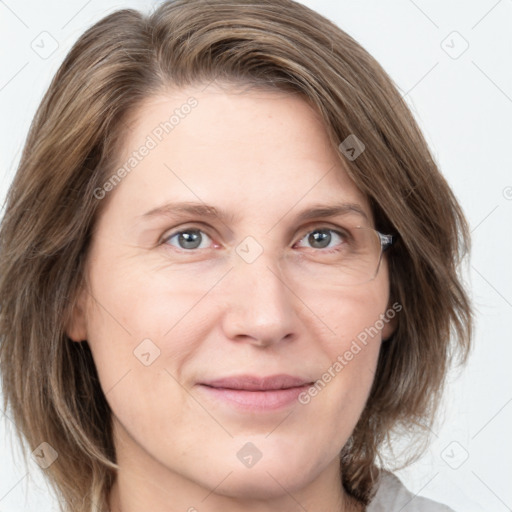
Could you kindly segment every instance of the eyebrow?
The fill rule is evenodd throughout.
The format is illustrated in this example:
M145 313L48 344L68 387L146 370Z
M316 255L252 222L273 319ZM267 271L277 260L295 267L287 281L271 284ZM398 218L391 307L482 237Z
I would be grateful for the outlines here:
M139 218L144 220L159 217L177 217L194 216L206 218L214 218L219 220L224 223L233 223L239 216L232 212L228 212L220 208L203 203L191 202L177 202L162 205L143 214ZM301 222L316 218L327 218L334 217L350 213L355 213L368 220L368 216L362 207L356 203L341 202L333 204L315 204L299 213L295 218L296 221ZM288 215L286 213L281 219Z

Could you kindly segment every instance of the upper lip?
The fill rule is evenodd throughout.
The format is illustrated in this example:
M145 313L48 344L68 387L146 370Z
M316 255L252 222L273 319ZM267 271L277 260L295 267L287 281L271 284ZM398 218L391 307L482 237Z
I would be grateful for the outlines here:
M241 375L205 381L199 383L210 387L241 390L260 391L286 389L303 386L309 384L313 384L310 380L285 374L266 376L264 377L252 375Z

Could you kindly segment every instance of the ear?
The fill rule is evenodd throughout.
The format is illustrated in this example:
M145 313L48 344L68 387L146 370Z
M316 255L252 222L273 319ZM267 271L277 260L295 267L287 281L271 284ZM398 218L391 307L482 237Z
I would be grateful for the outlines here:
M398 324L398 318L399 312L403 307L396 302L392 305L388 305L388 308L386 309L385 316L386 321L382 330L382 341L386 341L392 337L397 328Z
M75 301L72 305L69 320L65 330L66 334L72 341L79 342L86 340L87 338L86 309L86 291L82 288L78 294Z

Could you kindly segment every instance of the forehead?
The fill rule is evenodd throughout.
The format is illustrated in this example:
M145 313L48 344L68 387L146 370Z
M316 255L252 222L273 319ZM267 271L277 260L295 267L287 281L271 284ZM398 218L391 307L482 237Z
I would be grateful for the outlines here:
M360 204L367 216L371 216L368 202L349 177L343 167L343 161L330 143L326 129L318 113L300 96L279 91L249 90L229 90L209 86L173 90L146 99L131 116L119 166L133 160L134 166L114 192L117 197L112 201L130 210L137 217L164 204L189 201L221 206L225 211L248 212L273 215L298 203L304 206L310 203L318 207L323 202ZM144 158L136 160L134 155L147 146Z

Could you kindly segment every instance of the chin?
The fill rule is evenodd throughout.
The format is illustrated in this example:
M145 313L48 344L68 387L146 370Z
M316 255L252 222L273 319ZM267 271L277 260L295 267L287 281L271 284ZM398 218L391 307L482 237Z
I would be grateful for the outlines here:
M301 488L306 484L307 479L303 471L298 471L296 467L289 466L285 469L280 465L277 466L270 464L257 469L254 467L250 469L237 469L232 472L216 490L217 493L233 498L260 500L266 500L279 497L288 492L292 493Z
M273 452L266 450L259 460L250 467L246 467L234 454L233 459L225 460L223 464L218 463L210 464L208 469L203 465L201 469L204 479L202 485L208 489L216 488L216 493L232 498L263 500L278 498L287 493L294 493L301 490L317 477L326 467L319 461L315 461L310 455L306 454L302 457L297 457L297 453L284 453L278 450ZM197 477L199 469L193 471Z

